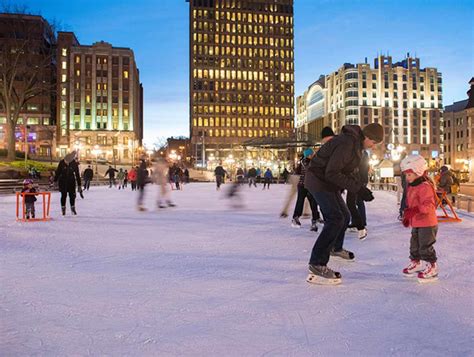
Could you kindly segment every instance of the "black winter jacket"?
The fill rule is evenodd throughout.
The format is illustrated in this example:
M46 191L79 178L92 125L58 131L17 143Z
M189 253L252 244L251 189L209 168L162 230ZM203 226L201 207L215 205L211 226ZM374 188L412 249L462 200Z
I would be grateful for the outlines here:
M76 161L72 161L69 165L64 162L66 161L62 160L59 163L55 173L55 177L54 181L58 182L58 186L60 191L65 191L74 192L76 187L76 181L79 188L81 186L81 180L78 165Z
M83 176L85 181L86 180L92 180L93 178L93 174L94 176L93 170L89 168L88 168L86 169L85 170Z
M362 155L364 136L360 127L356 125L346 125L341 129L341 134L335 137L323 145L312 159L307 170L305 178L305 187L311 192L336 192L345 189L352 192L358 192L362 185L358 176L357 172L353 172L359 167Z

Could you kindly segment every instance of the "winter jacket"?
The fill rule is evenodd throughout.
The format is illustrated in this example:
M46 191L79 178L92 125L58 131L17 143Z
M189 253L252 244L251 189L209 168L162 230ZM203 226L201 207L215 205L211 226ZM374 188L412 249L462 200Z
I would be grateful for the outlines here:
M294 172L295 175L299 175L299 179L298 186L303 187L304 187L304 184L306 172L311 160L308 158L302 158L298 164Z
M451 193L451 187L453 184L453 180L451 172L448 170L441 173L441 174L438 186L439 189L442 190L447 193Z
M64 159L59 162L59 163L55 173L55 177L54 181L58 182L58 186L60 191L66 191L71 192L75 191L77 181L77 187L81 187L81 180L78 165L76 161L72 161L69 165L65 163Z
M236 176L240 176L242 177L244 176L244 172L242 168L239 168L236 173Z
M137 171L134 169L132 169L132 171L131 169L129 173L128 171L128 180L132 181L136 181L137 179Z
M123 171L119 171L117 175L117 179L120 180L124 179L125 177L125 173Z
M217 176L225 176L226 172L222 166L217 166L214 171L216 177Z
M419 177L414 181L407 185L407 205L409 209L418 208L419 213L410 219L410 226L415 228L436 226L438 223L436 212L436 200L434 187L432 185L425 177Z
M119 171L113 168L109 168L106 172L104 176L110 175L109 176L109 178L115 178L115 173Z
M358 192L362 185L358 176L354 171L359 167L362 155L364 136L360 127L356 125L346 125L342 129L340 134L324 144L313 157L307 170L305 178L305 187L311 192L336 192L345 189L352 192Z
M148 173L146 165L147 164L143 161L142 161L139 167L137 174L137 185L140 186L144 186L146 183L148 177Z
M269 170L267 170L264 175L264 178L268 179L272 179L273 177L272 172Z
M84 170L83 176L84 180L92 180L93 178L93 174L94 176L93 170L89 168L88 168Z
M25 195L25 203L33 203L38 200L37 199L35 196L36 195ZM32 189L27 188L23 188L21 192L22 193L35 193L37 192L35 188L30 188Z
M257 176L257 172L255 168L250 168L252 169L249 169L248 173L248 177L251 177L255 178Z

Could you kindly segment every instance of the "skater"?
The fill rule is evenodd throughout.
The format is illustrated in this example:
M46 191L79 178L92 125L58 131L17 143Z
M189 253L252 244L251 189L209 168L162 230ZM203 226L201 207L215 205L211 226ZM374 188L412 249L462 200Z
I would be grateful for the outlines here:
M250 188L253 184L255 188L256 186L257 188L256 180L257 172L256 170L253 166L249 169L248 174L248 183Z
M158 208L174 207L175 205L171 200L169 191L167 173L168 166L165 160L160 156L156 158L154 166L152 178L154 183L158 186L158 193L157 204Z
M311 161L305 177L305 186L310 192L320 207L324 218L324 226L313 247L309 263L309 275L307 281L311 283L324 284L341 284L341 274L327 267L330 256L335 256L351 262L355 259L354 253L343 248L345 232L350 220L350 214L340 192L345 189L352 192L356 192L364 201L370 201L374 199L372 192L353 176L353 171L359 166L362 154L362 150L371 148L377 143L381 142L384 136L383 127L377 123L371 123L362 130L358 125L347 125L342 128L340 135L336 136L322 146Z
M137 171L138 167L132 167L128 174L128 180L130 181L131 185L132 192L133 191L137 190L136 189Z
M434 185L426 175L427 165L425 159L419 155L408 155L401 163L401 167L406 176L407 182L407 207L404 212L403 217L403 223L405 227L412 227L410 245L410 262L403 272L404 276L417 276L420 283L423 282L436 280L438 273L437 258L435 250L433 246L436 241L436 237L438 228L438 222L436 212L436 195ZM424 268L421 261L426 261Z
M453 178L453 176L451 172L447 166L443 165L440 169L439 182L437 186L439 191L443 192L441 193L446 193L446 197L452 193L451 189L454 183ZM455 200L454 196L452 196L452 202L454 205L455 201ZM443 202L444 205L447 202Z
M184 173L184 183L187 184L189 183L190 178L190 174L188 168L185 168Z
M358 234L359 240L365 240L367 237L367 229L365 202L358 194L347 190L346 203L351 215L351 223L348 227L354 228ZM368 183L369 163L368 153L364 150L362 156L359 167L357 173L359 181L363 186L367 187Z
M124 183L123 187L126 188L127 188L128 180L128 172L125 168L124 173Z
M118 184L118 188L119 190L124 188L124 184L125 174L122 168L120 168L117 175Z
M109 176L109 188L111 188L113 183L114 188L116 184L115 179L115 173L119 172L111 166L109 166L109 168L106 172L104 176L105 177Z
M244 173L243 169L239 167L236 172L236 181L239 185L243 185L244 181Z
M303 208L306 197L310 204L311 209L312 213L312 218L311 231L317 232L318 230L317 223L320 218L318 210L318 207L316 202L309 192L304 186L305 175L308 166L314 154L313 149L307 148L304 152L302 157L294 173L299 175L298 190L297 199L293 215L292 223L292 227L301 228L301 224L299 219L303 212Z
M83 175L84 183L84 187L83 189L88 191L90 186L90 182L92 181L94 173L93 172L90 165L88 165L88 166L84 171Z
M71 212L73 215L77 215L75 204L76 194L76 182L81 197L83 197L80 174L78 165L75 159L76 151L73 151L68 154L59 162L55 175L55 180L58 184L59 190L61 193L61 205L62 215L66 215L66 205L67 195L69 197Z
M35 218L35 201L37 201L36 195L31 195L31 193L32 193L36 194L36 190L33 186L33 180L31 179L25 179L23 182L23 188L21 192L22 193L30 193L24 196L26 219Z
M216 179L216 190L219 190L224 178L226 174L226 172L220 163L215 169L214 172Z
M264 174L264 182L263 189L264 191L266 186L268 190L269 188L273 178L272 171L271 172L270 168L267 168Z
M143 204L144 192L145 185L147 181L148 175L147 167L145 159L141 159L140 165L137 170L137 190L139 191L139 195L137 205L139 211L145 211L146 209Z
M49 188L53 188L54 186L54 179L55 175L54 171L50 171L49 178L48 177Z

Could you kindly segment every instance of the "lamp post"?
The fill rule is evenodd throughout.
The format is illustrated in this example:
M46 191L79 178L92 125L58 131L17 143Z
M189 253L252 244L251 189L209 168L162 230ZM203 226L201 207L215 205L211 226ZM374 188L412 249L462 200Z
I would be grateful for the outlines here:
M30 126L25 124L25 152L24 150L25 154L24 156L25 162L25 169L27 169L27 165L28 147L28 129L30 129Z

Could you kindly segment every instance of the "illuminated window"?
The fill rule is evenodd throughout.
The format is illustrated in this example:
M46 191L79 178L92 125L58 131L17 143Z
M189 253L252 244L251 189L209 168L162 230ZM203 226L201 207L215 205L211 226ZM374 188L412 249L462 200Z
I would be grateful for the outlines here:
M61 91L62 96L63 95L66 95L67 93L67 91L65 87L63 87Z
M62 56L67 56L67 48L62 48Z
M63 75L62 73L61 80L64 84L65 81L66 83L67 77L64 73Z
M128 79L129 74L127 70L124 70L123 73L124 78L127 78Z
M91 102L91 98L90 95L86 95L86 103L90 103Z
M66 61L62 61L62 69L67 69L67 65Z
M80 76L80 70L76 70L76 76Z
M75 56L75 63L80 63L80 56Z
M123 111L123 115L124 117L128 117L129 116L129 112L128 108L124 108Z

